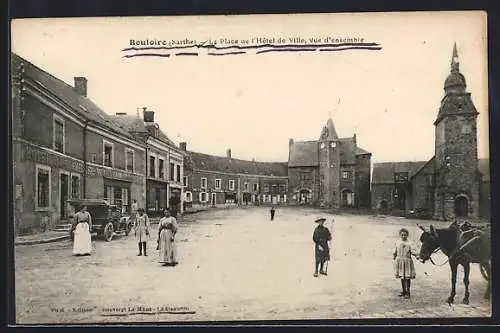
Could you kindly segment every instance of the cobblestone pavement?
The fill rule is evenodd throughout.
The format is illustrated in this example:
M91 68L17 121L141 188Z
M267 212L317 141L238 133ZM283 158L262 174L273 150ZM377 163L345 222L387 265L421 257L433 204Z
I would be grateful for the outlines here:
M332 260L329 264L328 276L313 277L314 267L312 233L315 226L313 219L320 211L286 208L278 209L275 221L270 222L267 208L213 211L183 217L177 239L180 263L176 268L159 266L156 248L156 232L148 245L148 257L137 257L138 248L133 235L117 238L110 242L94 241L92 257L72 257L70 241L65 242L15 247L16 314L18 323L31 323L148 322L207 320L258 320L428 317L491 317L491 305L482 298L487 284L476 265L471 268L470 305L460 305L464 290L461 269L458 274L456 305L449 306L444 302L449 294L449 267L445 265L440 267L416 262L417 279L412 282L412 299L399 298L400 282L393 277L392 264L393 245L400 227L405 226L410 230L410 236L417 244L420 233L415 221L391 217L380 217L345 215L336 216L333 228ZM434 259L437 264L446 262L444 256L436 255ZM328 220L325 225L331 227Z

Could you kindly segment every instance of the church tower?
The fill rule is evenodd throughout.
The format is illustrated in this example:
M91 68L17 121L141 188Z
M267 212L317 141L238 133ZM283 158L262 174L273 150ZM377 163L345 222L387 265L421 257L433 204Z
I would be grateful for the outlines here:
M451 71L445 81L444 86L445 95L442 99L435 125L435 206L434 217L438 219L451 219L462 216L474 217L478 216L479 188L479 181L477 143L477 119L478 113L471 99L471 94L466 91L466 84L465 77L460 73L457 48L455 43L453 50L451 62Z
M323 129L318 143L319 155L319 206L337 208L340 206L340 154L339 139L332 120L330 117Z

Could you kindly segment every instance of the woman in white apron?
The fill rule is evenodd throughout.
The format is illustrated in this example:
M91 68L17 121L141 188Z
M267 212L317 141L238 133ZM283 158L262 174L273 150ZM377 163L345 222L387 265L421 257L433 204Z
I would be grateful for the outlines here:
M144 212L144 208L138 208L137 215L134 222L135 234L136 239L138 242L139 252L138 256L142 255L147 256L146 250L147 248L147 241L149 238L149 234L150 224L148 216Z
M90 232L92 224L91 217L87 210L87 206L82 206L80 210L75 214L74 218L76 222L76 226L74 231L74 235L73 254L78 256L81 255L91 255L91 236Z
M178 227L175 217L171 216L169 210L165 210L165 217L162 218L159 223L158 236L158 245L160 261L164 266L174 266L178 264L177 259L177 250L175 240L175 234L177 233Z

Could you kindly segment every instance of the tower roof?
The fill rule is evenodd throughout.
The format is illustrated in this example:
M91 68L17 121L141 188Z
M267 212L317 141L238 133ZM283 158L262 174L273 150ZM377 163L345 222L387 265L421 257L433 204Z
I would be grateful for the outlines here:
M465 91L466 85L465 77L461 74L459 70L459 66L458 53L456 43L454 43L453 52L452 50L451 69L450 73L445 81L444 88L446 92L454 88Z
M324 127L321 134L320 139L321 140L338 140L338 136L334 126L333 122L331 118L329 118L326 125Z

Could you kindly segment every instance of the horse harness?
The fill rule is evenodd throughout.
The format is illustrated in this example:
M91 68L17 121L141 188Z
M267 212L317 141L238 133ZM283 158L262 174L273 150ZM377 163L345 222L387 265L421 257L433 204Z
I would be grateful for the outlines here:
M434 262L431 256L441 250L442 252L442 250L441 246L440 246L430 254L429 259L433 265L438 266L442 266L446 264L456 255L468 246L474 241L482 237L483 232L479 229L478 228L475 228L464 231L461 231L458 237L457 238L457 243L458 245L460 241L464 234L471 232L479 232L469 240L459 247L458 248L456 247L454 251L449 255L447 260L443 263L438 265L434 263Z

